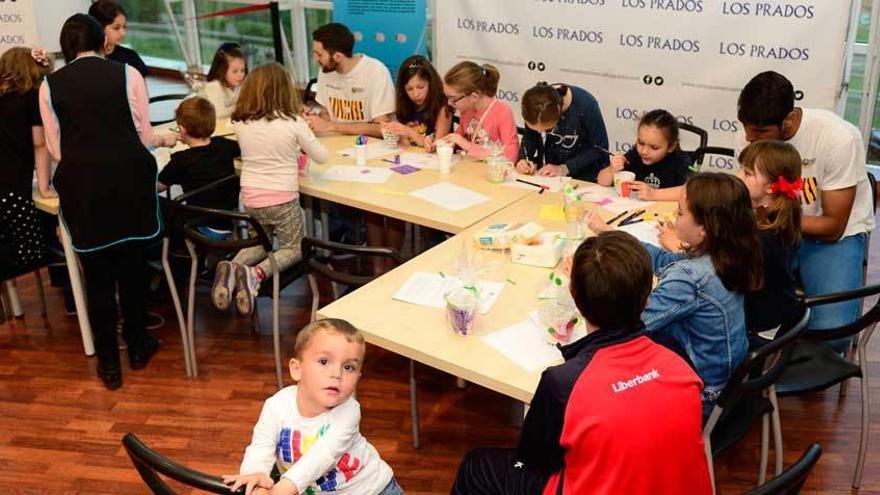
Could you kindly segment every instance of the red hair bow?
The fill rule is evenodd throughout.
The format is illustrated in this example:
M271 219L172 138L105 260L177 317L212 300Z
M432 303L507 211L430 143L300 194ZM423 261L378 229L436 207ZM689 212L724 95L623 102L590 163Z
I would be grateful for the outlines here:
M801 177L792 182L788 182L784 177L780 176L770 187L772 192L778 194L783 194L791 199L797 199L803 187L803 181Z

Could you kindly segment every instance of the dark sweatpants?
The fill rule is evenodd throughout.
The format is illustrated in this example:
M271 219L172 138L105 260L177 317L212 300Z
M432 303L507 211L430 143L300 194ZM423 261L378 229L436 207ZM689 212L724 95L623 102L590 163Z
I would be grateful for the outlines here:
M541 495L549 477L537 474L517 465L517 453L515 449L480 448L474 450L467 454L460 465L455 482L451 491L452 495Z

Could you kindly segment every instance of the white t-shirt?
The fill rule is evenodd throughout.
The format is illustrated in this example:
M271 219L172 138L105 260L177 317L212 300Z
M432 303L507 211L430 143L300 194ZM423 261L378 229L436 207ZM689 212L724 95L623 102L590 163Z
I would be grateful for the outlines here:
M219 119L229 118L234 111L237 100L240 94L241 86L233 88L229 88L225 86L217 79L206 84L199 92L199 96L207 99L214 105L216 117L219 121Z
M279 191L298 192L298 175L297 160L300 150L304 151L312 161L321 164L329 158L329 153L323 145L315 136L304 120L298 117L295 119L279 118L269 121L264 119L245 122L233 121L232 126L241 150L242 166L240 183L242 187L251 187Z
M821 191L831 191L856 186L855 199L843 237L868 232L874 228L873 204L867 176L866 155L862 137L857 128L834 113L827 110L802 108L803 114L801 124L797 132L788 142L794 146L800 154L803 162L802 173L804 184L801 200L804 215L818 216L822 214L822 204ZM736 155L748 144L744 132L741 128L736 137Z
M320 72L317 80L316 101L327 110L333 122L369 122L380 116L395 113L395 91L390 74L386 66L377 59L361 54L358 62L348 73L343 75L335 71L327 73Z
M382 460L375 449L359 432L360 404L351 397L328 412L309 418L304 418L299 414L296 402L297 386L288 386L266 400L254 430L251 444L247 447L240 469L240 473L247 474L258 472L270 474L273 462L277 465L283 477L292 481L300 494L332 492L338 494L367 495L379 495L393 477L392 469Z

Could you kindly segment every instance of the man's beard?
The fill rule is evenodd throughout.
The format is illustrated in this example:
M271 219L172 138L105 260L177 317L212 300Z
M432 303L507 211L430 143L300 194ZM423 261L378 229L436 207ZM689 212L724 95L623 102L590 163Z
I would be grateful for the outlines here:
M322 72L327 73L333 72L337 70L338 66L339 65L335 62L336 61L331 59L326 66L321 64L321 68Z

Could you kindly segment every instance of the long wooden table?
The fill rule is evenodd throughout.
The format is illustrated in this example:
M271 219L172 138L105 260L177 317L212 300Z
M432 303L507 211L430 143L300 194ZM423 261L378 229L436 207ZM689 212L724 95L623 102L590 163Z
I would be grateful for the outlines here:
M498 263L497 271L488 275L487 279L505 282L505 288L487 315L478 315L475 330L471 335L462 337L452 331L446 321L444 310L392 300L392 295L416 272L448 272L461 249L468 249L474 244L473 237L490 224L532 221L542 225L549 231L565 231L564 221L541 219L541 206L559 206L562 202L561 192L530 195L468 228L456 236L433 248L359 289L318 310L319 317L346 319L362 330L368 342L427 365L449 373L526 403L530 402L540 376L540 371L529 372L481 340L485 335L525 320L538 305L537 295L540 284L548 279L551 269L511 263L509 251L479 250L485 263ZM674 203L656 203L648 209L648 213L673 210ZM614 214L598 207L594 207L604 219L610 219Z

